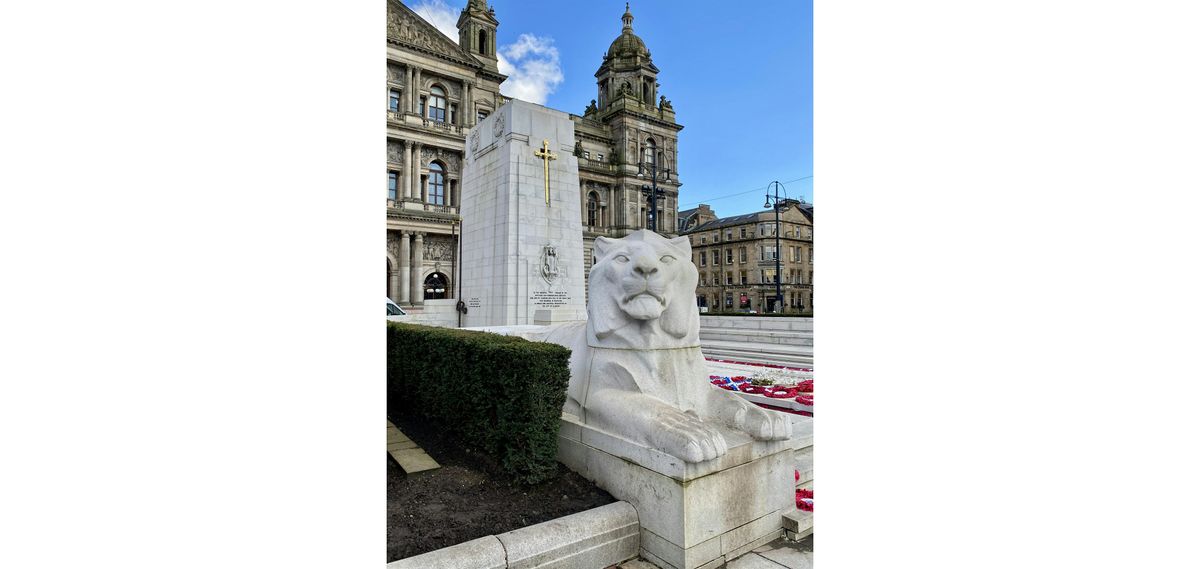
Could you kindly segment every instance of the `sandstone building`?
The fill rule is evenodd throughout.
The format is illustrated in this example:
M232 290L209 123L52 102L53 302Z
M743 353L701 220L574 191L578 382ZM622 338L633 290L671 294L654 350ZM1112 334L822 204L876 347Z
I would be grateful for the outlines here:
M773 210L722 218L718 218L708 205L701 204L698 208L679 211L679 233L689 236L693 252L693 261L699 272L697 304L711 312L776 312L776 224ZM808 316L813 315L813 205L795 200L781 200L779 226L780 277L784 301L782 309L777 312Z
M420 306L425 299L454 298L461 218L458 210L466 131L507 101L498 88L507 77L499 72L496 45L497 16L484 0L470 0L458 19L459 40L456 44L398 0L387 0L387 295L399 304ZM580 229L584 238L585 270L591 270L593 241L598 236L620 237L648 225L651 208L642 187L651 185L652 164L657 166L660 197L658 231L669 236L676 234L679 181L677 166L679 126L672 105L659 91L656 68L644 41L632 32L633 17L627 5L620 34L611 44L596 73L597 96L581 115L570 115L576 131L575 153L579 158L581 212Z

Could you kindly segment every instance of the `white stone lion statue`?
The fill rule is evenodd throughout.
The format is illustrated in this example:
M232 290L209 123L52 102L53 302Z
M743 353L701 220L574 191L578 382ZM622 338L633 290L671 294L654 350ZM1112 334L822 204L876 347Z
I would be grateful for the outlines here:
M756 440L779 440L791 437L791 423L783 414L762 409L725 390L711 388L706 364L699 345L699 315L694 298L699 273L691 262L691 247L687 237L667 239L652 231L640 230L621 239L596 238L595 245L596 262L589 275L588 321L550 328L543 340L571 348L571 376L564 411L579 417L584 424L660 450L688 462L703 462L723 455L729 450L725 438L713 425L720 424L745 432Z

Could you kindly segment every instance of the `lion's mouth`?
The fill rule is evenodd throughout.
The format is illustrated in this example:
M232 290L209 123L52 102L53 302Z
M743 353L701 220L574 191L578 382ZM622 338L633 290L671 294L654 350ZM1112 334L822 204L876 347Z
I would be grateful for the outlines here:
M665 302L662 296L651 291L647 290L642 291L628 295L624 298L623 302L627 303L641 296L649 296L655 298L660 304Z

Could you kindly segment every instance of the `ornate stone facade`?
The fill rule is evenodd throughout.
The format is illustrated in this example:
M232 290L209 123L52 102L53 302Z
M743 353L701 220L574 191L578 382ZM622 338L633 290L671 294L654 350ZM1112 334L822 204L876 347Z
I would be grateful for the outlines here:
M697 208L680 212L680 233L690 238L693 252L692 261L699 271L699 283L696 290L696 303L712 312L775 312L776 285L775 236L775 212L770 210L718 219L707 204ZM780 286L784 299L782 312L805 316L813 316L813 205L794 200L783 200L780 213L779 256Z
M387 295L398 303L418 307L428 298L453 298L457 237L461 232L458 203L462 158L466 143L465 134L481 115L489 114L504 102L498 87L507 78L497 71L495 53L478 53L460 47L398 0L387 0L387 158L388 180L387 218L388 264ZM481 31L494 37L496 20L482 0L472 0L464 11L458 26L477 35Z
M470 0L458 19L459 44L455 44L397 0L388 0L387 75L388 109L387 149L389 182L388 219L389 241L402 239L406 230L410 242L406 252L389 250L388 296L400 304L416 305L424 301L423 283L436 272L454 289L454 260L434 260L429 256L434 239L448 238L457 243L460 184L466 132L484 117L488 117L506 101L498 87L506 78L497 71L495 35L499 22L485 0ZM596 74L598 99L588 104L582 116L572 114L577 140L585 271L591 268L593 243L597 236L621 237L648 226L650 206L642 187L650 185L650 173L657 165L659 198L658 232L676 236L679 183L677 157L678 126L672 106L659 92L658 72L643 41L632 30L633 15L626 8L619 37L611 43ZM418 263L415 235L426 234ZM495 117L495 124L502 128L502 117ZM448 272L435 271L435 263Z

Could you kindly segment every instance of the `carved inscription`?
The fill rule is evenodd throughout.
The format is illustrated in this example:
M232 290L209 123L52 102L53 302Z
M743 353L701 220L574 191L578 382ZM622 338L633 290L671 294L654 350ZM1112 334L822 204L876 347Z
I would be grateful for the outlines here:
M571 301L570 295L564 291L535 291L530 296L530 300L533 305L549 308L554 308L566 305Z

